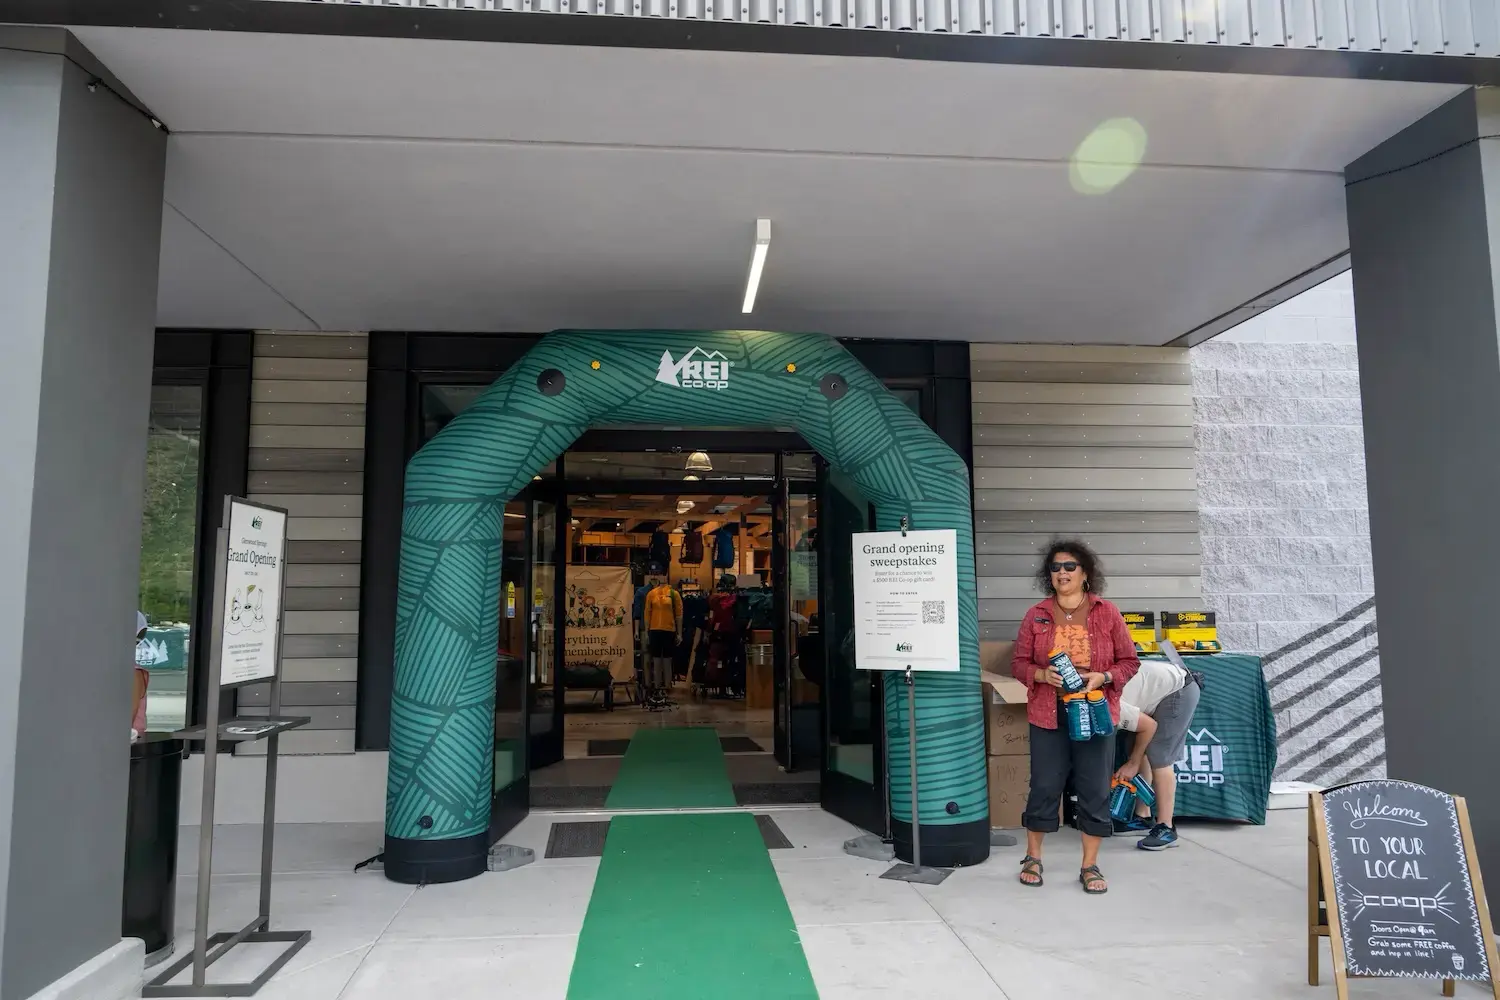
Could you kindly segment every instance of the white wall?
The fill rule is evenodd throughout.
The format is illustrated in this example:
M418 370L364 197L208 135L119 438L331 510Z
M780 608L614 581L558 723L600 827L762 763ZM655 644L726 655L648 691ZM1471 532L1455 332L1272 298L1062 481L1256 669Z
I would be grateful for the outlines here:
M1280 735L1279 777L1325 782L1384 772L1384 749L1352 286L1347 272L1192 350L1205 602L1219 613L1220 637L1227 647L1264 653Z

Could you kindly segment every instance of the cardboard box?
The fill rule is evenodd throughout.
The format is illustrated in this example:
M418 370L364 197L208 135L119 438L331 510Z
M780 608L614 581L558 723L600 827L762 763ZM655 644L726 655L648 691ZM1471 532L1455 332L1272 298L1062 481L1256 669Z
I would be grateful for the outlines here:
M982 675L986 722L986 741L988 754L992 756L1006 756L1029 755L1029 724L1027 718L1027 688L1011 676L985 671Z
M1156 623L1156 613L1148 611L1122 611L1122 615L1138 652L1155 652L1159 649Z
M1029 755L993 756L988 758L988 787L990 827L1000 829L1015 829L1021 826L1029 790Z
M1209 611L1190 612L1163 612L1161 616L1162 630L1162 639L1172 643L1180 653L1201 652L1215 652L1219 650L1216 628L1216 613Z

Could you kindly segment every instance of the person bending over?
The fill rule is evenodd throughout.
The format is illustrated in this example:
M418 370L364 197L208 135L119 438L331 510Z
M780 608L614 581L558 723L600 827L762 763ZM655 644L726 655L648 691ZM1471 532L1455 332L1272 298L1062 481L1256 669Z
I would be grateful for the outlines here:
M1027 611L1020 625L1012 659L1012 674L1027 687L1031 758L1030 791L1023 817L1028 847L1019 879L1026 886L1043 885L1042 851L1045 834L1059 830L1061 801L1070 779L1077 797L1077 824L1082 834L1083 852L1079 880L1088 894L1102 894L1109 888L1096 863L1102 840L1113 832L1108 806L1115 749L1113 734L1084 741L1070 740L1061 705L1063 680L1049 662L1052 649L1066 650L1090 691L1103 689L1113 719L1118 725L1120 692L1139 667L1139 660L1119 608L1098 596L1105 580L1096 555L1080 541L1057 541L1045 551L1037 579L1047 598Z
M1174 823L1176 779L1174 764L1184 749L1187 732L1200 697L1201 675L1163 660L1142 660L1138 673L1125 685L1121 700L1119 725L1121 730L1135 733L1130 757L1116 772L1116 779L1130 782L1138 773L1146 777L1156 797L1156 822L1137 844L1140 849L1155 851L1177 846L1178 838ZM1136 801L1137 820L1151 815L1144 802Z

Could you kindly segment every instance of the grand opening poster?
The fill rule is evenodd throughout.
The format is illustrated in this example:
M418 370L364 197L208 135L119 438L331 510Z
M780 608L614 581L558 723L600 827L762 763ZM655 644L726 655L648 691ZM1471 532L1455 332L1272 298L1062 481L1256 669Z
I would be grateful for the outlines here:
M568 564L565 618L565 663L569 668L591 664L605 665L615 681L634 680L634 654L632 613L633 593L629 568Z

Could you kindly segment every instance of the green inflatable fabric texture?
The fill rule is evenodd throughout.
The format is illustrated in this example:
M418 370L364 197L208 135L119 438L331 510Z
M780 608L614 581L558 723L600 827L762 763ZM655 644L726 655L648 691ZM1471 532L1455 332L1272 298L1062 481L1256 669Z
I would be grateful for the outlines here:
M826 460L854 480L876 509L879 530L898 530L905 515L914 530L955 529L958 539L961 670L916 677L920 823L924 826L974 823L987 817L987 781L978 661L978 629L969 474L965 462L837 341L821 335L756 332L563 331L548 335L413 457L406 471L391 718L386 833L395 838L436 841L478 835L488 826L492 791L493 715L503 506L589 427L629 424L793 426ZM889 752L889 797L893 818L910 822L910 769L906 752ZM906 746L904 684L886 684L886 746ZM561 372L562 390L548 396L537 384L540 374ZM822 392L823 381L841 379L843 391ZM709 385L691 378L706 371Z

